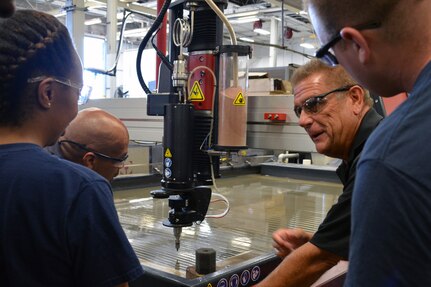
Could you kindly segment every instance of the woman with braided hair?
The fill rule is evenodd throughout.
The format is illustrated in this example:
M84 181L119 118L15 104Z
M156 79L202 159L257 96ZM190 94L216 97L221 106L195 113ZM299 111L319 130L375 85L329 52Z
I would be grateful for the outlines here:
M28 10L18 10L11 18L0 20L0 250L0 286L127 286L129 282L142 275L143 270L118 220L109 183L99 175L84 167L52 156L44 151L43 147L54 143L77 113L77 103L82 83L82 67L67 30L56 18L45 13Z
M14 13L15 9L15 7L14 0L0 0L0 17L9 17Z

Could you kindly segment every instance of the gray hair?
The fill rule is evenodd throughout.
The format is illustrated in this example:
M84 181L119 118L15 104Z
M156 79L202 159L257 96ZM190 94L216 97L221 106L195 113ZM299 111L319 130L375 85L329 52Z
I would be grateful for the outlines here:
M336 88L338 87L345 86L357 85L361 87L364 91L364 100L367 105L371 107L373 106L373 100L370 95L368 91L358 84L347 72L344 68L340 65L333 67L328 66L317 59L313 59L308 62L302 66L297 69L292 76L291 81L293 89L294 87L307 78L315 74L321 74L325 76L325 80Z

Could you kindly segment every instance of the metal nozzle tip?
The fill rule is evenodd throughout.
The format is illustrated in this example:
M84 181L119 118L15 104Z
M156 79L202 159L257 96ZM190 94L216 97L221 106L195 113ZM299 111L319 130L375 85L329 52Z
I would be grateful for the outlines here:
M182 231L182 228L180 227L174 227L175 244L175 247L177 251L179 250L180 246L180 239Z

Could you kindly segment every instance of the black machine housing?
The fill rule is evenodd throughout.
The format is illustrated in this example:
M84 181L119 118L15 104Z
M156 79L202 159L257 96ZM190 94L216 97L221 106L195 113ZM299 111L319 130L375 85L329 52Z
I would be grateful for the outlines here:
M168 219L163 224L170 227L179 227L190 226L194 222L204 220L211 197L211 190L209 186L213 184L213 178L219 177L219 155L211 155L207 152L210 148L208 138L217 139L216 117L217 97L213 99L208 99L210 108L202 108L202 103L191 102L179 96L178 90L172 85L172 77L174 72L162 62L158 81L159 85L158 94L148 94L147 113L151 115L164 115L164 132L163 143L164 151L161 190L152 191L153 198L164 198L169 197L169 204L171 208ZM204 0L193 1L191 8L189 1L177 1L170 5L169 22L174 23L176 19L184 17L184 11L188 9L194 9L193 38L187 49L188 53L196 53L202 55L199 57L214 57L216 48L223 43L223 23ZM179 48L173 42L171 34L169 44L169 62L173 63L177 60L180 53ZM219 8L223 9L227 6L227 1L215 1ZM210 67L218 79L218 67ZM217 85L213 82L214 95L217 95ZM189 64L187 68L190 72L193 67Z

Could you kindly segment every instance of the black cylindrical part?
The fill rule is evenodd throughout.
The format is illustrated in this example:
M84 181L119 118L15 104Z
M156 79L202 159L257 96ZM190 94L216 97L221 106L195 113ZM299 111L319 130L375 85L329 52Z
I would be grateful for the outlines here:
M189 52L195 51L199 51L214 50L217 46L222 45L223 41L223 23L221 19L217 15L204 1L195 1L198 3L198 7L199 8L195 9L193 32L193 36L192 41L188 48ZM222 12L227 6L227 0L218 0L213 1Z
M201 248L196 250L195 255L196 253L196 272L199 274L208 274L216 271L216 252L214 249L210 248Z
M169 189L187 189L193 187L193 180L192 157L193 150L194 108L192 104L169 104L165 106L163 149L164 147L163 163L163 172L162 187Z

